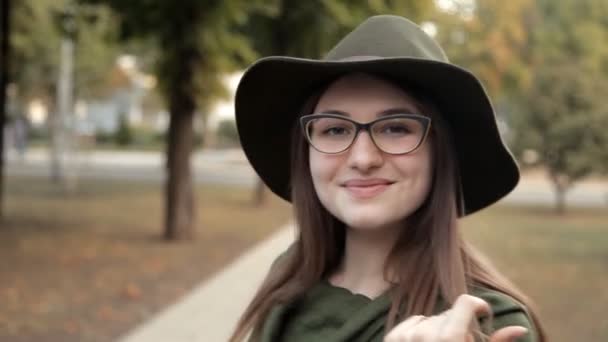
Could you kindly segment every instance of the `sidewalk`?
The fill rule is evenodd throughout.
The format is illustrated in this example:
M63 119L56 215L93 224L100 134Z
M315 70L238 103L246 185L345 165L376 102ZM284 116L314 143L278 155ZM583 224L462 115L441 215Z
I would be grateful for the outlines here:
M78 164L103 165L109 165L129 167L164 167L165 156L164 152L160 151L118 150L99 150L79 150L74 153L68 155L67 159L73 161ZM192 162L194 166L203 166L209 163L221 163L248 164L247 160L241 148L232 148L231 149L211 150L213 149L197 150L192 153ZM50 153L47 148L30 148L22 159L12 150L7 150L6 157L8 165L45 165L49 163Z
M85 179L96 180L102 179L160 183L164 181L166 175L164 154L158 151L96 150L89 150L70 155L65 160L64 170L66 177L77 180ZM227 149L225 150L200 150L193 153L191 159L194 181L198 184L220 184L253 187L258 179L241 149ZM5 168L5 174L9 176L42 177L49 177L50 171L49 151L40 148L28 150L23 159L19 158L15 153L8 153Z
M251 249L213 278L197 287L186 296L153 318L137 327L127 335L120 338L118 342L222 342L227 340L238 319L261 282L274 258L289 245L293 238L293 227L288 224L274 235ZM532 175L524 177L518 187L509 195L501 201L502 203L535 204L542 203L552 205L553 197L549 183L543 176ZM578 184L568 195L569 204L587 206L608 206L608 182L600 180L592 180Z
M142 324L117 341L121 342L222 342L227 341L231 332L240 316L267 272L270 265L280 252L286 249L293 240L293 229L290 225L286 225L271 237L251 249L213 278L202 284L176 303L169 307L152 319Z

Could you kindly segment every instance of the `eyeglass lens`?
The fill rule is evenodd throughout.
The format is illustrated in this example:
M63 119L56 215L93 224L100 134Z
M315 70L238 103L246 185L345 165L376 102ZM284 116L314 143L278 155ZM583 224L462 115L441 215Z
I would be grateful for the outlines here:
M425 136L425 127L423 123L413 118L388 118L374 122L370 128L370 132L372 139L378 148L387 153L396 154L406 153L416 148ZM327 153L339 153L349 148L356 137L357 126L351 121L338 118L324 117L311 120L307 124L306 130L311 144L319 151Z

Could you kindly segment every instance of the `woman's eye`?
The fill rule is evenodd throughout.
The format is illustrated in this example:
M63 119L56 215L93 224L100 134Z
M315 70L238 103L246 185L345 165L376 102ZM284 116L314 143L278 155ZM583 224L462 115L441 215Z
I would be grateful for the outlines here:
M382 133L393 134L406 134L410 133L410 131L407 126L401 125L388 125L384 127L383 126Z
M349 134L349 130L347 128L343 127L328 127L322 131L322 135L334 135L332 136L341 135L345 135Z

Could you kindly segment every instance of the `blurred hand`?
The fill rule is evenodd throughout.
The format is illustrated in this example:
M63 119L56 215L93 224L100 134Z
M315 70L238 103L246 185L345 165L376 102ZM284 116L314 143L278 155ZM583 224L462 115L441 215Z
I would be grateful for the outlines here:
M480 298L465 294L458 297L452 308L438 315L429 317L423 316L413 316L402 322L393 328L385 337L384 342L436 342L440 341L451 342L473 342L474 338L470 330L472 321L480 314L490 315L491 310L488 304ZM527 333L527 329L519 326L508 326L493 333L490 338L490 342L511 342Z

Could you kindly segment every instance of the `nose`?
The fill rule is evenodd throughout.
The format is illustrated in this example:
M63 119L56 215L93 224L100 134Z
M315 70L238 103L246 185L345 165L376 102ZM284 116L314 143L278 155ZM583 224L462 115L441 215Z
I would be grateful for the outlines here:
M383 165L384 160L381 149L380 151L375 145L367 131L361 130L349 150L349 156L348 161L349 167L356 169L361 172L368 172Z

